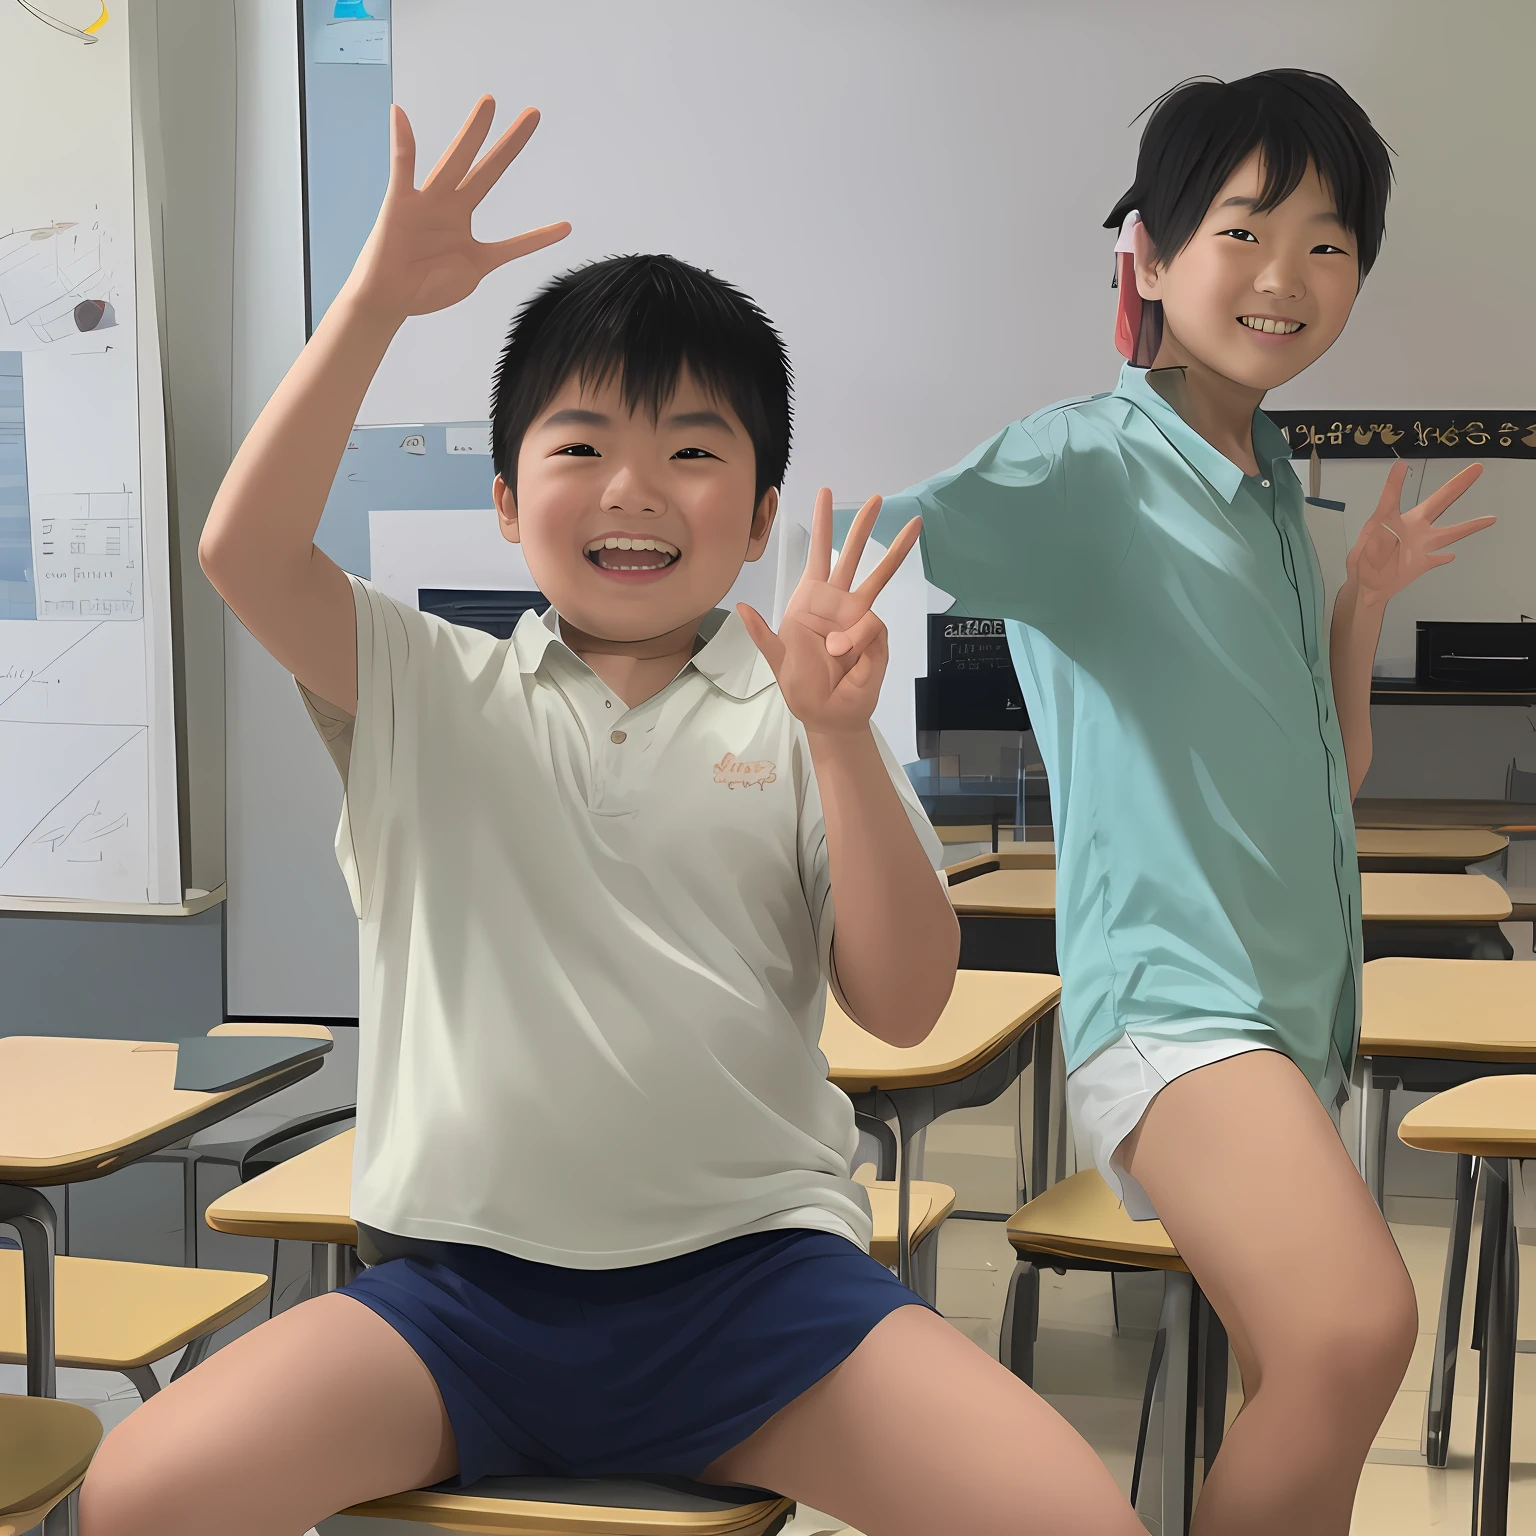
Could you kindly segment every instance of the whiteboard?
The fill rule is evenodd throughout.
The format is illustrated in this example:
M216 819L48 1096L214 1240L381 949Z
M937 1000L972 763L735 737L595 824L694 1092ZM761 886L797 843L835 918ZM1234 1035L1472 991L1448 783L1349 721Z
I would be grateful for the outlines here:
M177 811L164 428L158 339L148 246L148 177L130 89L127 16L81 0L49 0L47 7L0 6L0 276L0 895L85 902L180 904L182 895Z
M781 517L806 523L817 487L829 485L840 505L900 489L951 464L1005 424L1057 399L1112 388L1121 362L1112 347L1111 234L1099 226L1133 177L1141 108L1184 77L1296 65L1331 72L1360 100L1398 155L1385 244L1342 341L1304 376L1269 397L1274 409L1367 405L1445 409L1517 405L1530 399L1527 328L1510 322L1525 303L1536 206L1511 180L1509 155L1536 127L1525 68L1536 52L1536 7L1478 0L1447 7L1432 0L1298 0L1284 8L1193 0L1148 7L1125 0L778 0L773 6L697 1L393 0L390 58L394 95L413 119L424 173L482 91L497 96L500 124L529 103L545 114L531 146L482 206L478 228L485 239L565 217L575 226L569 240L494 274L466 303L406 325L364 403L363 422L480 420L509 314L540 282L576 263L620 252L667 251L715 270L754 296L784 332L796 371L796 434ZM1528 529L1528 465L1499 464L1483 480L1478 508L1506 514L1481 545L1392 605L1385 648L1410 655L1414 616L1505 617L1536 610L1536 533ZM1385 466L1329 468L1333 488L1349 487L1349 529L1328 530L1326 557L1371 509ZM881 707L887 733L909 740L912 681L894 654Z

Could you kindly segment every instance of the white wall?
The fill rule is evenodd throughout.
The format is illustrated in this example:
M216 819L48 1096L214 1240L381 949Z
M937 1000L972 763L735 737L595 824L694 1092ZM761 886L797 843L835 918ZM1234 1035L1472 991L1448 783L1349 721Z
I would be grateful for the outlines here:
M1536 123L1526 72L1536 49L1536 8L1513 0L1299 1L1283 10L1222 0L1003 4L988 0L699 7L694 27L659 27L657 10L573 0L555 7L500 0L397 0L397 71L415 97L418 138L428 164L479 90L494 90L508 113L531 99L547 112L527 159L483 207L486 235L586 210L572 242L505 275L394 354L372 412L422 420L401 392L425 382L438 415L471 416L482 410L489 358L519 289L574 259L653 244L714 265L755 294L785 330L797 365L799 429L785 507L802 518L821 482L848 502L873 489L894 490L952 461L1013 415L1114 381L1109 235L1097 226L1133 173L1137 110L1182 76L1297 64L1333 71L1360 97L1400 156L1386 245L1343 342L1310 373L1272 398L1273 406L1511 406L1528 397L1528 274L1536 217L1518 172ZM330 848L340 788L286 678L232 621L229 630L230 1010L350 1014L356 1010L355 928ZM295 28L285 0L237 0L240 90L234 422L238 439L303 342ZM1478 551L1426 579L1389 612L1383 657L1410 659L1414 618L1535 613L1536 523L1529 518L1532 466L1503 463L1488 470L1475 504L1505 517ZM1492 793L1523 712L1376 711L1379 750L1366 793ZM1349 501L1348 514L1314 524L1331 571L1376 497L1385 465L1327 466L1323 493ZM398 44L419 16L431 16L439 43L402 57ZM628 69L605 72L598 60L629 27ZM830 169L809 182L790 171L820 160ZM594 186L613 190L611 218L591 199ZM610 96L628 104L628 117L603 116ZM1430 464L1426 490L1458 466ZM753 166L746 196L729 180Z

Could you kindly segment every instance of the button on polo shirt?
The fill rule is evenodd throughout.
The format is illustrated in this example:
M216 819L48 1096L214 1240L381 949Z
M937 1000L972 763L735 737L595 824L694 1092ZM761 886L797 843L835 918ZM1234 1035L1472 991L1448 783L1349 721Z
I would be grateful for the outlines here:
M1261 473L1248 477L1189 427L1141 370L1126 366L1113 393L1064 402L1008 427L952 469L886 502L876 536L888 538L914 514L923 517L922 551L929 580L956 597L954 613L1002 618L1051 786L1058 853L1057 928L1063 991L1061 1018L1069 1070L1126 1032L1195 1041L1235 1036L1283 1049L1325 1096L1354 1057L1361 961L1360 888L1345 758L1332 692L1321 575L1304 521L1303 498L1282 433L1259 412L1252 433Z
M559 639L556 615L525 614L507 641L420 614L354 579L359 677L356 721L305 696L347 785L336 849L361 925L359 1110L352 1211L359 1222L406 1237L480 1244L543 1263L599 1269L653 1262L752 1231L815 1227L869 1245L868 1199L849 1174L857 1139L849 1100L829 1082L819 1043L834 922L824 823L806 739L737 616L711 615L694 658L665 690L631 710ZM936 869L943 853L901 768L881 743L887 770Z

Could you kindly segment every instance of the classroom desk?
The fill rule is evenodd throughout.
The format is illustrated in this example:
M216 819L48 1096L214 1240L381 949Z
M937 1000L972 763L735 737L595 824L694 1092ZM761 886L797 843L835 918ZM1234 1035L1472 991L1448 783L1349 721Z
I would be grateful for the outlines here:
M1408 1146L1479 1159L1483 1173L1485 1198L1479 1273L1482 1330L1476 1454L1473 1467L1474 1531L1480 1536L1505 1536L1507 1528L1520 1284L1517 1227L1536 1223L1536 1075L1521 1074L1480 1079L1449 1090L1411 1110L1402 1121L1398 1136Z
M1464 873L1470 866L1498 856L1508 848L1509 838L1503 834L1480 828L1428 828L1418 829L1358 827L1356 836L1359 864L1362 872Z
M1450 959L1389 958L1365 966L1357 1080L1365 1102L1361 1118L1361 1166L1379 1206L1384 1203L1384 1176L1392 1090L1439 1093L1479 1078L1536 1071L1536 966ZM1444 1466L1447 1458L1459 1331L1472 1230L1476 1171L1471 1153L1457 1156L1452 1219L1425 1419L1424 1448L1429 1466Z
M821 1042L831 1081L844 1090L858 1109L883 1120L894 1116L899 1128L896 1249L898 1272L911 1283L911 1140L941 1113L992 1101L1023 1072L1025 1039L1029 1034L1049 1085L1049 1028L1034 1029L1053 1014L1061 990L1055 976L961 971L947 1007L927 1039L911 1049L892 1046L863 1031L829 996ZM206 1220L217 1230L253 1237L291 1239L335 1246L355 1246L356 1234L344 1198L354 1139L350 1130L232 1191L209 1208Z
M820 1044L832 1081L850 1096L856 1110L882 1120L895 1118L898 1130L897 1203L897 1266L900 1279L911 1284L910 1203L913 1139L942 1114L995 1101L1032 1062L1035 1068L1036 1131L1029 1175L1031 1189L1043 1187L1054 1033L1054 1013L1061 990L1055 974L1029 974L1016 971L961 969L948 1005L925 1042L901 1049L881 1041L850 1021L830 995Z
M14 1224L22 1238L29 1395L53 1397L55 1391L54 1322L54 1220L52 1206L37 1189L102 1177L241 1111L319 1070L328 1042L295 1042L308 1048L303 1056L233 1090L211 1093L175 1089L177 1050L172 1043L55 1037L12 1036L0 1038L0 1218Z
M1510 918L1513 909L1502 886L1483 875L1363 872L1361 878L1367 959L1396 954L1429 952L1449 958L1508 959L1513 953L1497 925ZM962 924L962 964L976 969L1011 968L1040 972L1055 971L1055 870L994 866L1006 856L985 855L957 866L951 873L950 897Z
M1536 832L1536 804L1498 800L1359 799L1354 802L1354 816L1357 827L1414 829L1419 828L1479 828L1507 834Z

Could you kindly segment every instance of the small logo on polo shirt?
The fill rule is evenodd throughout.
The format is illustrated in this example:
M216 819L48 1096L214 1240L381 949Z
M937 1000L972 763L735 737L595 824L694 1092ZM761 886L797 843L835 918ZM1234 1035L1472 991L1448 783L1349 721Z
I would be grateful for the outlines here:
M730 789L741 787L755 787L761 790L768 784L776 781L775 765L767 760L739 760L730 752L726 752L713 769L714 782L725 785Z

